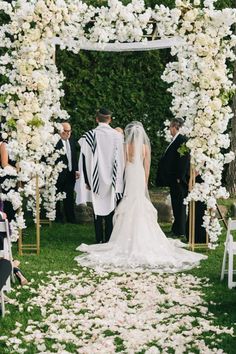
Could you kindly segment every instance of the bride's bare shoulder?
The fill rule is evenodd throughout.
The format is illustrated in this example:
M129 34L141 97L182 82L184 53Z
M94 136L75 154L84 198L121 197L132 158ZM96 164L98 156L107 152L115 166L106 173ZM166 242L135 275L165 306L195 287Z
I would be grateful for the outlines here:
M126 144L126 158L128 162L132 162L133 161L134 153L134 146L131 142L130 144Z

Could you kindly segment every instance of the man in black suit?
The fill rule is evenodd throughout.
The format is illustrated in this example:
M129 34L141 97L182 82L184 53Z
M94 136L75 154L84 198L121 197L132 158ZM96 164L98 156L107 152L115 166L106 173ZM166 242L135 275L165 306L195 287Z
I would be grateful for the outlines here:
M58 177L57 184L57 192L66 192L66 197L63 201L64 212L66 221L70 223L75 223L74 200L74 188L76 179L79 178L78 166L78 162L75 141L71 137L71 125L67 122L62 123L63 130L60 134L61 138L58 142L56 146L56 150L64 150L64 154L60 155L59 161L62 161L65 166L61 172ZM56 221L63 222L63 215L61 211L61 204L59 200L56 207Z
M172 136L172 140L161 159L159 163L156 182L157 186L168 186L170 189L171 202L173 211L174 219L171 231L176 236L186 236L186 207L183 202L188 193L188 186L190 166L190 154L185 152L182 156L178 150L181 146L186 143L186 137L179 133L179 129L183 126L183 119L175 118L171 121L169 129Z

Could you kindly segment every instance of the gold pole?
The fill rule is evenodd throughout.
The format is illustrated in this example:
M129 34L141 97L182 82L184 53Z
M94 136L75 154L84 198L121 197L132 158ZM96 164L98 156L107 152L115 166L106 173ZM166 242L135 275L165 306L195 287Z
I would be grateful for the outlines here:
M39 184L38 175L36 175L35 178L35 190L36 196L35 194L36 210L36 216L35 214L36 220L36 243L32 243L26 244L23 243L23 233L22 229L19 229L18 249L19 255L21 256L23 255L23 251L35 251L38 256L40 252L40 197Z
M40 251L40 199L39 186L38 175L36 175L36 239L37 251L37 255L39 255Z
M195 201L191 201L189 207L189 246L192 251L194 251L195 241ZM190 170L190 178L189 187L190 191L192 190L195 184L195 170L193 165L191 163Z
M195 201L191 201L190 203L189 210L189 247L193 252L195 248L207 248L208 246L209 240L209 236L207 232L206 234L206 243L196 243L195 240L195 224L196 222L195 217L196 205ZM192 190L195 184L195 180L196 176L195 169L193 165L191 165L190 170L190 180L189 187L190 191Z
M23 255L22 248L22 229L19 229L18 232L19 232L18 245L18 252L21 257Z
M21 257L23 254L23 234L22 229L18 229L19 238L18 239L18 252ZM22 185L22 182L20 181L17 182L17 186L18 190ZM19 168L17 163L16 167L17 165L16 169L17 167L17 173L19 173ZM22 208L21 206L18 210L18 214L21 210L22 212Z

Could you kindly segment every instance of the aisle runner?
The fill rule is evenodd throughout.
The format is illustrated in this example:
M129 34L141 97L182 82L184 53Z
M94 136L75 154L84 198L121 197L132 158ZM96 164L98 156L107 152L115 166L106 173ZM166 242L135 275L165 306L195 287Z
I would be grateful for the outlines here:
M233 329L221 328L213 325L214 317L208 310L203 298L202 287L207 286L207 281L185 274L161 275L148 273L138 274L107 274L99 275L90 270L85 269L81 274L48 273L48 281L42 282L36 291L31 287L32 297L25 306L32 313L32 317L39 319L36 309L39 308L43 318L39 320L29 320L26 327L19 323L16 324L16 328L8 338L0 337L14 353L56 353L107 354L119 352L131 354L136 353L145 353L152 354L172 352L177 353L193 353L197 347L201 353L224 353L219 349L222 336L233 335ZM27 350L22 349L26 342Z

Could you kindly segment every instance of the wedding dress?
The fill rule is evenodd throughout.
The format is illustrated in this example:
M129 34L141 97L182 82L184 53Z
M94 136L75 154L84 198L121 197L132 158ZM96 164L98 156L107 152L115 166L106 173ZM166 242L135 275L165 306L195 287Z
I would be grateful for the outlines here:
M190 269L199 265L200 260L207 258L206 256L183 249L183 244L177 240L169 240L162 231L157 221L157 212L150 200L147 189L147 181L149 172L150 160L150 145L149 140L140 122L133 122L127 126L125 131L126 151L125 186L124 197L116 209L113 222L114 226L109 243L92 245L81 244L76 250L88 253L76 257L75 259L80 265L94 268L98 270L105 270L114 271L118 270L129 271L143 271L148 270L160 272L175 272Z

